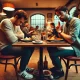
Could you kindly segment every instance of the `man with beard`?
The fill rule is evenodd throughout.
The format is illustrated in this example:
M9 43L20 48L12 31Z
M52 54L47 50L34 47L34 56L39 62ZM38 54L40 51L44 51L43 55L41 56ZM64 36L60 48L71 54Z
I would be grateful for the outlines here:
M68 10L67 7L63 6L58 8L55 10L55 12L56 14L62 22L66 22L66 27L65 25L66 31L68 33L66 33L62 31L61 30L60 26L57 26L56 29L59 35L66 41L71 44L72 49L60 49L57 47L48 47L47 49L49 53L51 59L54 66L55 67L53 67L50 69L52 72L55 79L57 79L63 76L64 76L64 71L63 71L61 63L59 57L75 56L77 56L79 57L80 55L80 19L76 18L77 17L72 17L68 14Z

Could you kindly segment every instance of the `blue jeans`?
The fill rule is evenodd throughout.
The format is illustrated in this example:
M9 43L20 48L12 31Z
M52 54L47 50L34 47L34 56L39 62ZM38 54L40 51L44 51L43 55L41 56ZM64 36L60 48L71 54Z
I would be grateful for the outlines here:
M60 57L75 56L77 55L75 54L74 50L65 49L61 50L56 47L48 47L47 49L50 57L52 61L52 63L56 68L61 69L62 67L61 62L59 58Z
M11 45L9 45L2 50L1 51L2 55L8 55L21 56L20 67L21 72L22 71L25 70L26 66L27 65L32 54L34 50L34 48L32 47L26 47L20 48L22 47L15 48Z

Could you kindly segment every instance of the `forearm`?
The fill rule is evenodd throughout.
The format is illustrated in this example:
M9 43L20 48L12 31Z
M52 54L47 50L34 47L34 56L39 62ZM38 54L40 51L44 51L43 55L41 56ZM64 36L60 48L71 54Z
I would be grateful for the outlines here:
M33 30L32 30L27 33L30 35L35 31Z
M24 34L15 34L18 39L23 39L24 38Z
M59 35L60 35L67 41L71 44L73 43L73 41L70 35L66 34L63 32L59 33Z

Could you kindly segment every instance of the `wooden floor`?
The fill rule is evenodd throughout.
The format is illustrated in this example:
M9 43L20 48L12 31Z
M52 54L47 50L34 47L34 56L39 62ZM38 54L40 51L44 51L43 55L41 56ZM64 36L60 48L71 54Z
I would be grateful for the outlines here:
M0 64L0 80L16 80L15 72L13 66L8 66L8 68L7 68L7 72L4 72L4 65ZM38 49L35 49L35 50L30 60L28 65L29 67L32 67L34 68L37 69L37 63L39 58L39 53L38 53ZM75 68L73 67L70 68L70 70L69 70L69 76L68 76L68 80L80 80L80 67L78 67L78 71L79 71L78 75L77 73L75 73ZM52 64L50 59L48 53L46 49L44 49L44 55L43 58L44 58L45 55L47 56L47 60L48 60L48 66L50 68L54 66ZM62 65L63 65L63 68L65 73L65 66L62 60ZM64 77L61 78L57 80L64 80ZM19 64L18 64L18 67L19 67ZM20 79L20 80L23 80L23 79ZM44 60L44 59L43 59ZM12 61L12 60L11 60ZM71 62L72 63L72 62Z

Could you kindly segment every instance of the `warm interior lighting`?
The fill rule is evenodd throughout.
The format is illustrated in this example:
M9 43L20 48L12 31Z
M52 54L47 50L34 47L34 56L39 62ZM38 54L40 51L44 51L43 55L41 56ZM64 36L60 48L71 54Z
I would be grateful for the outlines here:
M14 11L15 10L15 6L11 3L4 3L3 5L3 9L9 11Z
M3 12L3 9L2 12L0 14L1 16L5 16L7 14Z

